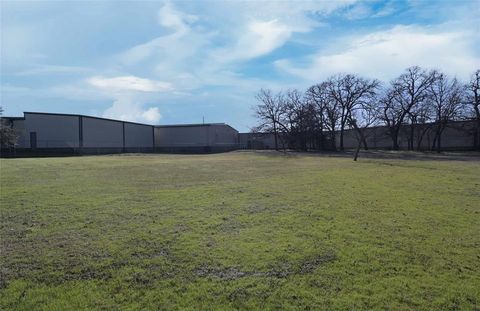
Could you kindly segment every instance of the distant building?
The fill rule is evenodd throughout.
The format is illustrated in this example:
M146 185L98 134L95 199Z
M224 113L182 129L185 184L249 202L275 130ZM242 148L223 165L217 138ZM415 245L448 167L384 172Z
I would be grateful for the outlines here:
M244 149L252 149L256 150L269 149L275 149L275 137L273 133L239 133L239 142L243 150ZM286 147L284 139L282 139L282 135L278 135L277 140L278 144L278 148L283 149L283 147Z
M212 152L223 152L238 149L239 141L239 134L237 130L226 124L222 123L210 123L208 124L195 124L173 125L161 125L155 127L155 149L159 152L191 152L195 153Z
M240 133L235 129L224 123L165 125L151 125L82 115L38 112L24 112L24 117L3 117L4 122L13 129L17 137L16 147L2 146L1 156L80 154L100 154L134 152L205 153L229 151L239 149L275 149L275 138L273 133ZM446 150L474 149L474 135L475 125L473 121L458 121L449 123L442 136L442 148ZM364 134L368 147L374 149L391 149L391 141L385 126L378 126L364 129ZM415 149L430 150L435 140L435 123L415 126ZM344 132L344 148L348 149L355 148L358 144L357 132L351 128ZM277 137L279 149L295 148L295 143L281 132ZM399 144L401 148L406 149L411 126L405 125L400 129ZM336 143L338 148L340 140L337 133Z
M475 148L475 140L474 135L476 126L474 121L450 121L443 132L441 144L442 150L470 150ZM433 149L436 139L435 131L436 127L436 123L428 123L424 124L418 124L414 125L413 150L429 150ZM368 147L374 149L392 149L392 141L388 133L388 129L384 126L376 126L362 130ZM344 135L344 149L354 149L358 144L358 133L353 129L346 129ZM399 131L398 141L400 149L408 149L408 140L411 134L412 125L403 125ZM340 135L337 131L336 143L339 148Z
M232 150L238 148L238 132L230 126L222 123L154 126L145 124L74 114L69 114L34 112L24 112L24 117L4 117L15 131L17 137L17 143L14 149L2 149L2 155L14 152L18 154L95 154L133 152L216 152Z

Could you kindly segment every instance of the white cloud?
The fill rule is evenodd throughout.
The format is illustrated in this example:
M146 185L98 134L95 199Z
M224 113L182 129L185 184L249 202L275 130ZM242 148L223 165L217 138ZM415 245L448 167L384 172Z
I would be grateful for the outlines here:
M158 100L160 94L164 94L167 91L174 90L170 83L147 79L134 76L119 76L114 78L96 77L92 77L86 80L89 85L93 86L101 92L99 95L108 97L113 100L113 104L102 113L104 117L136 122L143 122L153 124L158 123L161 118L160 110L156 107L145 108L145 101Z
M198 18L194 15L186 14L182 12L175 9L172 4L168 0L161 8L158 13L158 20L159 24L165 27L174 29L178 33L185 33L190 29L189 24L195 22Z
M282 45L290 36L294 30L280 23L276 19L270 21L262 22L258 21L252 22L248 25L249 32L246 36L242 36L239 41L240 43L240 49L247 47L252 48L249 50L245 50L247 57L254 57L268 53Z
M233 45L216 51L212 53L212 57L218 61L224 62L229 61L247 60L267 54L281 46L290 38L295 29L281 23L276 19L268 21L253 21L246 25L246 28L239 37L237 42Z
M112 106L105 110L103 114L103 117L122 120L136 122L143 122L153 124L157 124L161 118L161 115L158 108L154 107L146 109L143 108L143 105L137 102L133 101L129 98L125 98L121 99L118 99L113 102Z
M122 76L111 78L107 78L99 76L95 76L97 77L92 77L87 80L89 84L104 90L116 92L117 91L130 91L153 92L162 92L167 91L172 89L172 85L170 83L152 80L141 78L134 76Z
M350 20L355 20L369 18L376 18L388 16L394 13L398 10L396 6L398 4L394 1L384 3L382 7L378 8L374 7L372 2L363 2L357 2L352 5L348 6L344 11L344 17Z
M345 0L343 1L303 1L299 2L273 1L241 2L204 2L197 16L186 12L193 6L185 6L185 10L179 9L183 2L166 2L158 11L158 23L165 29L173 31L126 50L119 55L121 63L127 66L148 66L154 69L154 74L161 79L175 80L175 84L187 88L201 87L211 80L223 85L225 81L223 73L229 73L228 81L232 81L230 73L241 63L270 53L282 46L296 33L308 32L321 25L317 18L354 2L357 0Z
M324 26L318 21L318 17L330 13L335 10L349 5L357 0L346 0L344 1L301 1L297 2L283 1L269 1L241 2L241 7L237 2L238 8L235 3L228 2L230 9L225 10L225 12L232 12L233 16L228 14L223 18L229 18L233 21L227 21L233 26L225 29L230 32L231 40L223 47L214 49L211 55L212 62L218 62L222 63L229 62L245 61L268 54L281 47L290 40L295 33L304 33L312 31L315 27Z
M119 57L122 62L127 65L133 65L152 58L156 61L161 60L166 60L173 61L192 55L192 51L194 51L205 41L197 34L191 32L191 26L198 18L194 15L184 13L176 9L170 2L166 2L160 9L158 13L158 23L165 28L173 30L172 33L154 38L142 44L137 45L123 52Z
M377 11L373 16L374 17L383 17L391 15L397 11L396 3L395 1L391 1L384 5L384 7Z
M347 19L351 20L362 19L371 16L373 12L372 8L368 5L364 3L359 3L355 5L354 5L346 11L345 15L344 15Z
M157 107L153 107L144 111L142 114L143 119L144 119L148 122L157 122L161 119L161 115L159 110Z
M378 78L388 80L396 76L409 66L417 65L428 68L438 68L450 74L465 78L475 69L480 66L480 58L474 53L474 46L480 43L478 34L470 31L446 31L415 26L397 26L389 30L377 32L352 38L345 38L335 43L339 52L327 53L320 53L307 57L307 65L297 66L290 60L280 60L276 62L277 68L310 81L318 81L338 72L350 72Z

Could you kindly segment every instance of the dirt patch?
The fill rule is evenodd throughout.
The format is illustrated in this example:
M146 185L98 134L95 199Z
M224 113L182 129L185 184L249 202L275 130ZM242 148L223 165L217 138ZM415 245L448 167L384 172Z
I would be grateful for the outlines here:
M328 252L326 253L321 255L317 255L313 257L307 259L303 261L300 267L300 273L304 274L309 273L313 271L319 266L335 261L337 258L335 253L333 252Z
M231 217L222 217L221 222L213 224L209 226L209 229L216 232L221 232L231 234L238 234L241 230L245 228L246 226L245 224Z
M255 214L267 212L271 211L266 207L266 206L258 204L252 204L246 207L246 209L247 213L251 214Z
M221 225L219 225L218 229L223 232L235 233L239 233L240 230L246 227L245 226L245 225L237 220L232 218L222 218L223 221Z
M237 279L243 277L255 275L258 272L246 271L242 271L236 268L232 267L224 268L220 268L207 265L203 265L194 270L195 274L200 277L215 278L226 280L230 280Z
M285 278L292 275L305 274L311 273L318 267L335 261L337 258L333 251L328 251L328 252L303 259L298 263L278 262L280 263L274 264L268 271L259 271L255 270L251 271L245 271L237 267L218 267L207 264L204 264L198 267L194 270L194 274L199 277L211 278L215 278L223 280L234 280L239 278L252 276L257 277L264 277Z

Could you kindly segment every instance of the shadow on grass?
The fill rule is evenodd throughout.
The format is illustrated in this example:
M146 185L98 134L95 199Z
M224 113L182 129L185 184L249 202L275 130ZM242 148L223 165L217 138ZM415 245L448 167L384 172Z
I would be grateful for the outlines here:
M424 160L428 161L435 160L470 161L480 161L480 152L476 151L472 151L454 152L455 151L437 153L437 152L404 151L383 150L362 150L359 155L359 159L363 158L378 159L390 159L413 160ZM265 150L256 150L252 151L238 151L241 152L251 152L258 155L275 158L276 157L290 157L309 156L330 157L353 158L354 154L354 150L336 151L309 151L307 152L303 151L285 150L287 151Z

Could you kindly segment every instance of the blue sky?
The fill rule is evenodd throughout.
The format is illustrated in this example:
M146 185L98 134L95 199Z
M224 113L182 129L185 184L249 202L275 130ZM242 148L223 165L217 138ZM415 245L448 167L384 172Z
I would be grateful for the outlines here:
M23 111L41 111L86 114L156 124L186 123L211 122L225 122L244 132L256 123L251 109L255 102L254 95L261 87L279 90L293 88L304 89L338 72L355 73L387 82L412 65L440 69L465 81L480 64L480 1L378 1L374 0L302 1L75 1L7 1L1 0L1 103L6 115L21 116Z

